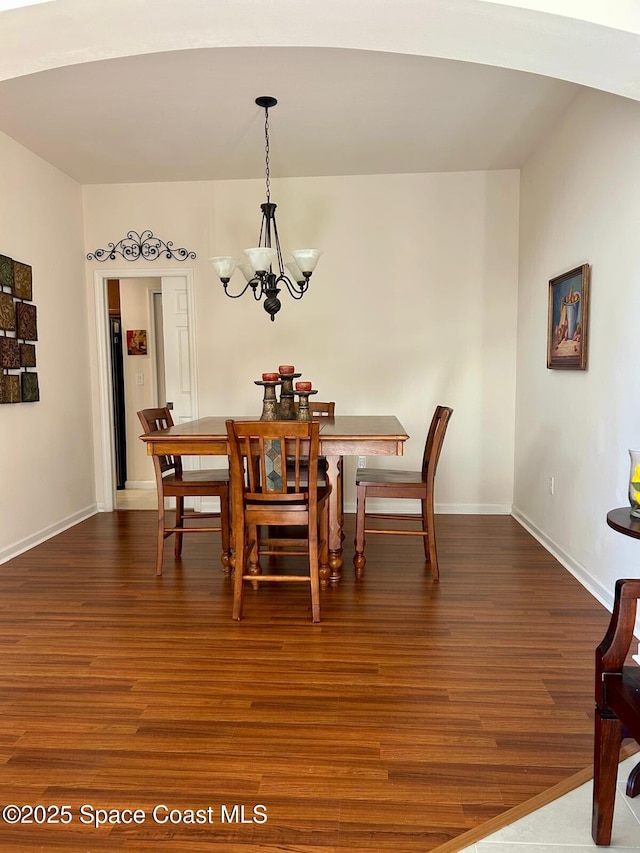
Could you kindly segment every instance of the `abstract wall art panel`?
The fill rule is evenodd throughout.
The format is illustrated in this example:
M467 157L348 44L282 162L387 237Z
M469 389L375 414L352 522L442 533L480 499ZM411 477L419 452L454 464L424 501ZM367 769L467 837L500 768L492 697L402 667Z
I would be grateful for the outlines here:
M36 349L34 344L26 344L22 343L20 346L20 366L25 367L36 367Z
M37 341L38 337L36 306L32 302L32 267L28 264L16 261L8 256L0 254L0 403L36 402L40 400L38 374L29 370L36 367L36 345L27 341ZM8 371L20 371L15 374Z
M23 402L35 402L39 400L38 374L34 372L23 372L21 375L21 383L22 389L21 398Z
M32 299L32 267L21 262L13 261L13 272L14 278L13 291L15 296L21 299L28 300Z
M14 268L13 261L9 256L0 255L0 289L7 288L12 292L14 283Z
M16 329L17 337L26 341L33 341L37 340L37 314L35 305L18 302L15 309L17 322Z
M0 337L0 368L9 369L21 368L20 347L18 340L14 338Z
M0 329L12 331L16 330L16 311L14 306L15 304L12 296L9 294L0 293Z
M0 403L17 403L21 401L20 376L7 374L5 375L0 375Z

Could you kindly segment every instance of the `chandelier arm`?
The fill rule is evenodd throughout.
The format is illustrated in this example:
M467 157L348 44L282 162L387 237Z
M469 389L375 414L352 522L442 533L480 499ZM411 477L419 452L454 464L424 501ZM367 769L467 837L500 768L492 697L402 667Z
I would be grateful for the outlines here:
M299 300L304 296L308 288L308 279L301 283L293 282L291 280L287 275L281 274L276 279L276 284L284 284L292 298Z
M234 294L228 291L228 282L222 281L223 286L225 294L230 298L235 299L242 297L250 286L253 290L254 297L258 300L262 297L262 294L256 297L256 292L257 286L259 282L255 279L251 279L253 280L248 281L239 293Z
M264 278L257 275L252 281L256 281L253 287L253 296L256 301L260 301L264 297L267 292L267 286L266 275Z

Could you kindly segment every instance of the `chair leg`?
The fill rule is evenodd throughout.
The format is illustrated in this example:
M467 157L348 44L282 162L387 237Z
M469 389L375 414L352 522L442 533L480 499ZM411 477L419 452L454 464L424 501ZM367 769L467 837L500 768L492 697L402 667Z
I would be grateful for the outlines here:
M253 590L257 590L259 586L257 578L262 572L259 560L260 556L259 551L260 533L259 528L255 525L248 525L248 546L247 550L248 558L248 575L256 576L256 580L251 582Z
M156 576L161 576L163 569L164 539L165 541L165 519L164 498L160 492L158 499L158 512L157 535L157 547L156 570Z
M311 596L312 622L316 623L320 623L320 595L319 572L318 524L310 524L308 534L309 563Z
M330 573L329 556L329 521L328 510L329 512L328 500L325 500L320 510L320 527L319 558L319 576L321 589L326 590L329 586Z
M632 770L628 778L626 788L626 794L628 798L633 798L640 794L640 762Z
M341 539L343 542L345 538L344 527L344 502L343 479L343 457L341 456L338 460L338 476L335 485L338 491L338 498L337 502L340 514L339 521Z
M184 497L176 497L175 516L175 520L174 527L184 527ZM183 533L175 532L175 542L174 553L175 557L181 557L182 543Z
M357 486L356 530L354 563L356 579L360 579L363 577L366 560L364 553L365 543L365 524L366 486Z
M622 730L620 722L615 716L596 708L594 726L594 768L592 822L592 837L597 846L609 846L611 839L617 777Z
M433 507L432 503L428 498L421 501L422 507L422 528L425 535L423 536L425 559L430 566L432 574L434 580L439 580L439 569L437 553L435 523Z
M229 500L228 493L224 492L220 496L220 514L222 554L221 559L225 576L229 577L231 573L230 554L231 554L230 533L230 523Z
M234 583L233 606L232 618L237 621L242 620L244 592L244 580L243 576L245 572L247 555L246 550L246 537L242 521L239 525L234 525L233 537L234 549L233 561L234 565Z

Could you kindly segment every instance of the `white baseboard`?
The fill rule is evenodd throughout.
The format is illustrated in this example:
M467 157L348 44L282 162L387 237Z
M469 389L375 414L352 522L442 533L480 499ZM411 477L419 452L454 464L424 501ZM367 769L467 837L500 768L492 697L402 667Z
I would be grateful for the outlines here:
M536 526L523 512L514 507L511 515L550 553L602 604L611 612L613 608L613 593L608 590L587 571L584 566L570 556L552 539L540 530Z
M125 483L125 490L156 490L156 481L135 481L127 480Z
M27 537L0 550L0 564L4 563L11 559L40 544L96 514L99 510L97 504L93 504L54 524L40 530Z

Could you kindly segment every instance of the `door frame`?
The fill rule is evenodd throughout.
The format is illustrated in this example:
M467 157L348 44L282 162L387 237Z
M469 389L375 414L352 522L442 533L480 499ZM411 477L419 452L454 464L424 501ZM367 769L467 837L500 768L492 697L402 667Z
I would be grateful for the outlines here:
M161 269L145 270L139 269L118 269L94 270L94 292L96 324L99 432L100 451L97 456L97 465L102 476L103 488L103 500L98 503L98 510L106 512L113 512L116 504L116 487L111 364L111 357L109 345L109 318L107 284L108 279L155 278L161 279L181 277L186 279L188 330L188 339L192 395L192 410L194 419L198 417L198 400L195 391L197 379L196 345L195 340L193 269Z

